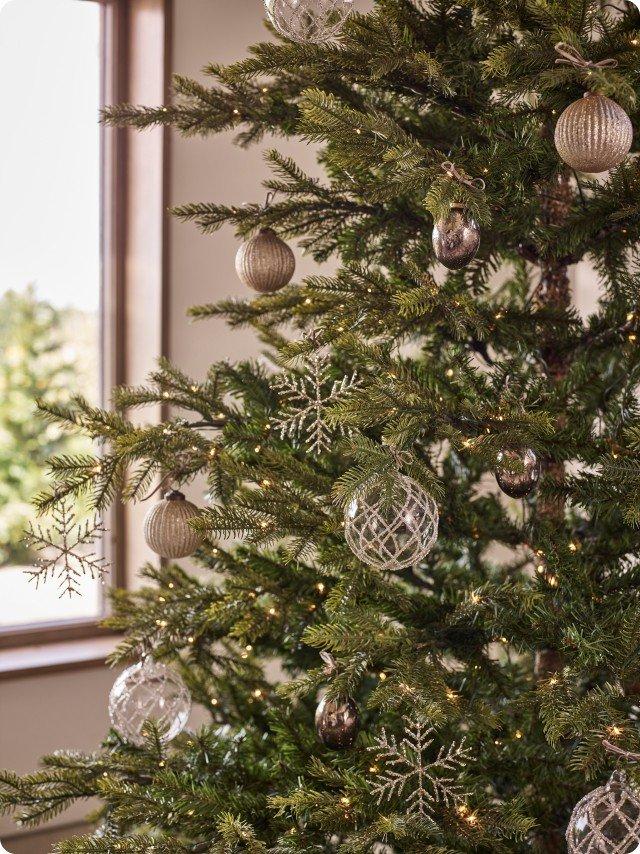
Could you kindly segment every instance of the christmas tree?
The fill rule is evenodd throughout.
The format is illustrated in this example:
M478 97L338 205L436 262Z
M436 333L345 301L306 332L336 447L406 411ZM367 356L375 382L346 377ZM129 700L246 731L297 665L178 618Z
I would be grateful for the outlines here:
M159 477L173 492L154 509L146 539L168 557L193 550L208 573L194 577L173 561L143 570L149 586L137 593L115 592L111 626L126 633L114 661L149 660L126 675L113 700L114 730L94 755L56 753L32 776L0 775L0 801L25 824L48 819L77 798L102 798L95 835L62 843L59 852L405 851L410 852L560 852L574 805L594 789L598 807L571 829L570 851L637 851L640 806L631 786L640 779L624 756L640 747L638 712L640 457L637 242L640 235L640 176L629 147L638 118L640 14L634 4L570 0L377 0L374 11L342 21L340 0L331 0L333 41L308 10L323 4L270 1L274 23L292 36L254 46L246 61L209 67L211 87L178 77L174 103L154 108L120 105L107 110L107 121L143 128L162 123L189 135L238 129L240 145L258 144L266 131L317 143L325 180L310 177L276 151L269 151L271 203L226 208L213 202L187 205L174 213L208 233L230 222L246 242L237 261L240 276L263 293L192 309L196 320L217 317L258 330L272 363L213 364L202 381L162 362L146 388L120 388L110 412L77 399L72 406L42 406L49 419L105 440L103 455L53 459L55 489L39 498L43 510L66 497L88 496L99 511L120 494L131 502L150 495ZM572 305L568 271L583 259L595 266L600 287L597 309L584 320ZM338 271L281 286L292 272L284 239L296 242L318 261L337 260ZM180 413L165 424L140 428L127 411L161 401ZM199 514L175 491L201 473L207 476L211 500ZM167 741L184 723L189 698L210 710L210 725ZM169 701L170 717L140 723L159 696ZM628 765L629 785L617 776L601 791L617 762ZM132 690L155 687L132 707Z

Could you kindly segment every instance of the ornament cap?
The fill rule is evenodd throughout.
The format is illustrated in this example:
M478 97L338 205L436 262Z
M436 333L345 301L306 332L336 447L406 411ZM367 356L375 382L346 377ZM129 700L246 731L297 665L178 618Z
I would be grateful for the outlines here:
M613 787L626 788L628 785L626 772L621 769L617 769L613 771L613 772L606 786L607 790Z
M185 501L186 499L184 494L178 490L170 490L164 494L164 499L168 501Z

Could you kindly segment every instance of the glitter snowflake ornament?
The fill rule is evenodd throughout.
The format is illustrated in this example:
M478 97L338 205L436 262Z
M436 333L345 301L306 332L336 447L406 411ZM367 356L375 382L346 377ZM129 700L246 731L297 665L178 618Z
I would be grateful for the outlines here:
M382 571L398 571L415 565L431 551L437 540L439 520L438 508L433 498L414 480L399 473L391 499L381 489L373 489L354 499L348 506L345 513L345 537L349 546L355 555L365 563Z
M115 682L109 697L109 712L113 728L127 741L137 746L144 745L144 724L148 721L153 722L160 732L163 743L167 743L174 739L185 727L189 717L192 703L190 695L183 681L177 672L171 668L150 658L146 657L123 672Z
M615 771L606 785L598 788L585 796L576 806L570 819L566 836L569 854L633 854L640 851L640 801L628 786L624 772Z
M25 539L28 545L41 555L36 562L36 566L24 571L37 586L52 580L57 580L61 598L66 595L70 596L81 595L80 582L83 577L102 580L109 569L109 562L94 550L93 545L107 532L98 516L79 524L68 500L62 499L52 511L50 523L45 527L30 523L25 533Z
M270 21L281 34L297 43L312 43L321 44L329 42L339 34L345 21L353 10L353 0L265 0L265 7Z
M327 423L326 412L327 408L346 399L350 392L361 384L356 374L331 382L328 373L330 358L328 351L320 346L317 331L313 330L304 336L315 348L303 361L303 374L285 374L275 380L274 385L279 392L284 406L283 414L274 420L274 426L280 433L281 438L303 439L308 450L315 455L330 451L335 433L342 435L349 432L339 425L335 430Z
M375 753L376 760L381 766L376 773L376 780L372 786L372 792L377 798L378 807L384 800L405 796L407 813L411 815L430 816L438 803L449 807L459 805L464 799L464 791L456 780L461 770L470 759L470 751L464 745L464 739L447 747L442 746L434 757L430 749L434 741L435 730L421 721L412 721L405 717L404 737L399 742L384 730L374 739L376 743L369 749Z

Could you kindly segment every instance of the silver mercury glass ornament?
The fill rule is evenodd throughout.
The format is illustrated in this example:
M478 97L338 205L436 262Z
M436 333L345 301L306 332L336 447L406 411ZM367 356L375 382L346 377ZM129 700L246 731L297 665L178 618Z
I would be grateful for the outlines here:
M481 237L479 226L463 205L453 204L447 217L435 221L432 237L433 247L437 260L449 269L454 270L461 269L470 263L479 251Z
M640 803L634 792L629 788L624 771L614 771L608 783L587 794L574 808L567 828L566 837L569 854L640 854Z
M355 742L360 728L360 717L358 708L354 700L348 697L333 701L325 697L320 702L316 710L315 721L316 733L323 745L333 750L343 750L351 748Z
M531 448L513 450L503 450L498 454L495 474L498 485L505 494L513 498L522 498L526 496L532 491L539 481L541 470L540 464L535 453Z

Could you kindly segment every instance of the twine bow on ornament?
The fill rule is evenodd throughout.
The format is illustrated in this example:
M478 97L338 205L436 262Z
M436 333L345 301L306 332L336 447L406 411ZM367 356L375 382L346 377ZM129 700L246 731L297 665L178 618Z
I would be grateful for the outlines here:
M568 65L581 70L586 70L612 68L618 67L618 61L613 58L604 59L596 62L584 58L577 48L566 42L561 42L555 43L555 50L559 55L555 61L556 65Z
M604 748L609 752L622 758L628 762L635 763L640 762L640 754L627 751L622 748L617 746L605 739L602 742Z
M452 161L444 161L441 165L441 167L448 177L472 189L478 189L482 191L485 189L486 185L484 180L480 178L471 179L459 171Z
M337 663L333 655L327 651L324 650L320 652L320 656L324 664L324 672L327 677L332 677L337 672L338 668Z

